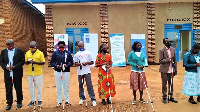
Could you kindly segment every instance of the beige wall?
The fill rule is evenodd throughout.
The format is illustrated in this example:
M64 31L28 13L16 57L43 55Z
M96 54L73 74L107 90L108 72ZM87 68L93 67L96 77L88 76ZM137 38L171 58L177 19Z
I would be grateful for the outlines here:
M89 33L98 33L99 38L100 36L100 21L99 6L97 5L86 5L74 6L76 5L71 6L67 5L63 6L58 5L54 5L53 8L52 13L53 11L53 20L54 34L65 34L65 28L89 28ZM72 23L74 22L87 22L87 25L67 25L67 23ZM100 39L99 40L100 42Z
M156 4L155 7L156 12L155 17L156 18L155 21L156 45L156 62L158 62L159 58L159 49L160 49L165 46L161 43L163 38L164 38L164 24L173 24L192 23L193 21L193 3L171 3L171 10L169 10L169 4L167 3L165 4ZM181 19L183 18L190 18L190 21L167 21L167 19Z
M146 4L131 4L129 5L109 5L108 8L109 34L116 33L122 33L124 34L125 42L124 47L125 45L125 50L126 60L128 56L128 55L131 50L131 34L145 34L147 38L147 13Z
M128 55L128 54L131 50L131 34L145 34L147 41L147 10L146 3L142 3L144 4L118 4L114 5L110 4L108 6L108 22L109 34L116 33L123 33L125 38L125 48L126 60ZM99 37L99 46L100 44L100 22L99 5L62 5L64 6L58 5L53 5L53 18L54 34L63 33L65 33L65 28L89 28L89 32L92 33L98 33ZM164 24L187 23L192 23L193 21L193 4L192 2L190 3L171 3L171 10L169 10L169 4L167 3L159 3L155 4L156 16L155 15L156 45L156 63L158 63L159 57L159 49L163 48L162 40L164 37ZM77 25L75 26L71 25L67 25L67 23L72 23L75 22L87 22L86 26L82 25L82 26ZM183 18L190 18L190 21L167 21L167 19L181 19Z

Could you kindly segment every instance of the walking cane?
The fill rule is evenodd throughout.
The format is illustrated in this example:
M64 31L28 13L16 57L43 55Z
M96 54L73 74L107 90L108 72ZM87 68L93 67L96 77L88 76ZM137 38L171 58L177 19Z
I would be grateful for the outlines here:
M34 67L32 62L32 78L33 90L33 94L35 99L35 91L34 80L35 82L34 77ZM35 100L34 102L34 112L35 110Z
M87 106L87 102L85 93L84 88L84 79L83 75L85 74L82 74L82 63L80 66L81 76L82 80L83 88L85 98L86 108ZM80 64L80 59L79 62Z
M64 91L63 93L64 90L63 89L63 82L64 84L63 80L63 76L62 72L63 68L62 70L63 66L61 62L61 75L62 87L62 95L63 96ZM62 97L62 98L63 104L63 112L64 110L64 97Z
M110 84L111 86L110 82L108 83L109 89L109 96L111 103L111 112L113 112L112 101L110 91ZM109 69L107 68L106 67L107 77L107 81L108 79Z
M146 85L143 75L142 76L141 69L139 69L140 72L139 72L142 78L142 80L144 83L148 96L153 110L153 112L155 112L153 105L153 103L150 97L147 86Z
M172 79L173 75L173 71L174 63L172 63L172 72L170 78L171 76L171 81L169 90L170 92L169 96L168 97L168 104L170 99L171 95L170 97L171 91L173 80Z
M17 91L14 91L14 87L13 74L10 76L12 76L12 80L13 88L13 92L15 105L16 110L17 110L17 106L16 93L15 92ZM12 72L13 72L10 68L10 74ZM11 67L11 61L10 63L10 67Z

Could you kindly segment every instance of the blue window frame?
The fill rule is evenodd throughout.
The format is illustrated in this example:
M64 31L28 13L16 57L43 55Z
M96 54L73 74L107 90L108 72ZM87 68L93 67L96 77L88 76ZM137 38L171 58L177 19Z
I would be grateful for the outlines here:
M85 33L89 33L89 28L66 28L66 34L68 34L68 52L69 50L72 54L76 54L74 53L78 52L79 48L78 50L78 43L79 41L83 41L84 32Z

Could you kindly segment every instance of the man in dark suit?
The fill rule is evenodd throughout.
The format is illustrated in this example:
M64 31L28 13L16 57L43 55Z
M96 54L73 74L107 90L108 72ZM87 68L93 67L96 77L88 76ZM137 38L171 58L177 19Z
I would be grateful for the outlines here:
M6 91L6 95L7 105L6 110L10 110L13 102L13 97L12 92L13 88L12 79L12 74L13 76L14 86L16 91L17 101L17 107L20 108L22 107L23 94L22 93L22 82L23 70L23 66L25 62L24 51L21 49L14 46L14 41L12 39L8 39L6 42L7 48L2 50L1 53L0 62L1 66L4 71L4 79Z
M165 46L163 49L159 50L159 55L160 69L159 71L161 72L162 86L163 99L163 103L166 104L167 102L166 97L167 99L167 80L168 82L169 87L168 87L169 89L171 84L171 91L168 92L168 95L171 97L169 98L168 96L168 101L171 101L177 103L179 102L172 97L173 93L173 75L172 78L172 82L171 82L172 66L173 68L174 75L178 74L177 73L177 65L175 49L172 47L171 46L170 40L168 38L164 38L163 41L163 43Z

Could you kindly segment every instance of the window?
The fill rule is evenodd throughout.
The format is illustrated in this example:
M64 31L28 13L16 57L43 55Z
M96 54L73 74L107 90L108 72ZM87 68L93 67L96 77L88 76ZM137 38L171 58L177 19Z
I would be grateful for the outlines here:
M66 28L66 34L68 34L68 51L69 51L73 54L74 54L79 51L78 47L78 43L79 41L83 41L84 32L85 33L89 33L89 29L87 28Z

